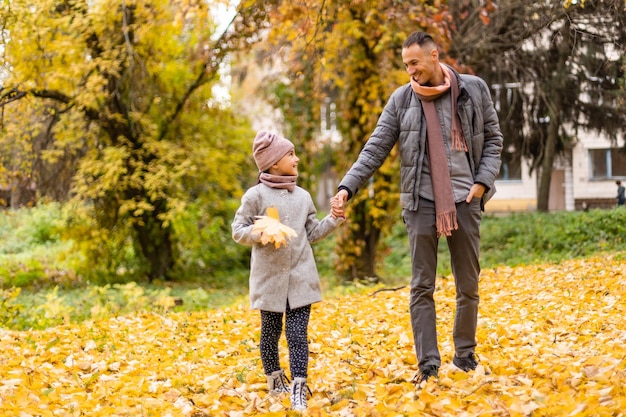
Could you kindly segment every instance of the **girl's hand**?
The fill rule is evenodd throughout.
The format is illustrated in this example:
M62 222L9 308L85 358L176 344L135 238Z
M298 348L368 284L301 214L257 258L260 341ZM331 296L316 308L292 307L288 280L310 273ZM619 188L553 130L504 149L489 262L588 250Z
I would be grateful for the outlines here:
M330 199L331 211L331 216L336 219L337 218L345 218L343 201L339 199L336 195Z

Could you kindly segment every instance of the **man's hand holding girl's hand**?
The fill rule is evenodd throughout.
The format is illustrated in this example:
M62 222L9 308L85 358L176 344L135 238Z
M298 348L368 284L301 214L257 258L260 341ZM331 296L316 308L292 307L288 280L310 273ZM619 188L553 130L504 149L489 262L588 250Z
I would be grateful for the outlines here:
M331 214L333 218L345 218L344 209L348 193L344 190L340 190L335 196L330 199L331 209Z

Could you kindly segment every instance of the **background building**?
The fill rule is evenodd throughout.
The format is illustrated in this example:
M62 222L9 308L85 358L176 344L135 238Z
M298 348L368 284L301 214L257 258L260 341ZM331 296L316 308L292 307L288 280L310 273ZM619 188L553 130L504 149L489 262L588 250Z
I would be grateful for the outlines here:
M607 137L587 132L579 132L575 144L556 160L551 181L549 208L551 211L564 210L570 211L594 208L609 208L615 206L617 190L616 180L626 181L626 154L623 141L612 143ZM521 162L521 166L513 169L504 163L500 179L496 181L497 192L486 206L486 212L510 212L535 210L537 206L537 173L531 173L527 163ZM508 177L506 171L520 172L514 178Z

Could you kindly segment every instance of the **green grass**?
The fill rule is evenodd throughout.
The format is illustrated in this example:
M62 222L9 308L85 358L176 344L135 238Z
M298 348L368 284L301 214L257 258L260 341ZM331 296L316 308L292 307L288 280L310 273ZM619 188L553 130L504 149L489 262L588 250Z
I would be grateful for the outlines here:
M244 268L233 270L215 270L173 282L139 282L96 284L87 282L73 270L77 255L73 253L71 243L61 239L62 231L62 208L55 203L26 210L0 212L0 327L18 329L45 328L67 322L101 318L143 310L162 312L203 310L247 302L248 282L248 270ZM483 269L503 265L515 266L585 257L600 253L620 253L626 260L626 209L609 209L584 212L524 213L505 216L485 216L482 223L481 262ZM385 257L378 262L380 285L391 287L409 283L411 271L408 243L402 222L398 221L383 243ZM332 235L314 246L325 297L330 297L360 291L364 284L343 282L335 273L334 236ZM437 274L445 276L450 275L450 262L445 239L440 239ZM174 300L181 300L183 305L175 305Z

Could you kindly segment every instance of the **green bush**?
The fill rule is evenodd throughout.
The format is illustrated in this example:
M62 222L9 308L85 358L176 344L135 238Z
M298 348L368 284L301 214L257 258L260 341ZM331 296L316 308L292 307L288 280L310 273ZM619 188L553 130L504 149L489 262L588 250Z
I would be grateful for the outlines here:
M30 209L10 210L0 211L0 285L7 287L24 287L31 286L40 287L52 279L56 283L68 280L67 267L63 261L62 254L69 246L68 242L62 240L63 221L62 206L56 203L38 205Z
M107 284L131 282L142 278L146 266L136 255L132 239L128 236L132 232L128 225L119 225L108 228L100 227L94 219L96 208L88 205L69 204L64 207L63 214L64 227L63 238L69 243L69 247L65 254L72 269L84 281L103 285Z
M0 254L15 254L29 251L39 246L45 246L57 243L60 239L60 232L62 228L62 209L59 203L50 203L36 206L28 209L12 210L3 210L0 214Z
M222 287L229 285L229 276L223 271L230 271L248 267L249 262L250 248L238 244L231 238L231 221L240 202L236 200L224 201L225 210L217 215L208 211L204 203L199 201L191 203L187 206L185 213L181 215L173 222L179 254L177 269L178 280L188 280L202 275L205 284L212 286ZM223 278L227 282L221 282Z
M501 217L486 216L482 224L481 259L483 267L491 267L499 264L520 265L538 262L555 261L571 258L584 257L600 252L622 251L626 249L626 210L616 208L609 210L596 209L588 211L544 213L524 213Z
M607 210L600 209L585 211L542 213L538 212L501 215L485 215L481 224L481 268L489 268L504 264L509 266L524 265L539 262L557 262L564 259L589 256L601 252L617 252L626 250L626 210L618 208ZM383 280L393 281L404 280L411 275L410 252L404 226L400 220L394 227L392 235L387 238L390 249L383 261L379 272ZM450 260L446 240L442 238L439 242L437 274L446 276L451 273Z
M21 292L20 288L13 288L8 290L0 289L0 328L15 328L19 326L20 319L24 314L25 306L20 303L18 299Z

